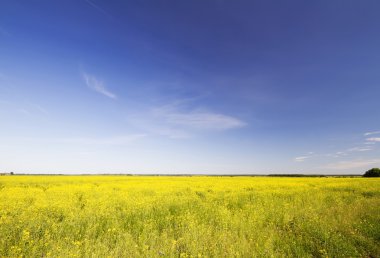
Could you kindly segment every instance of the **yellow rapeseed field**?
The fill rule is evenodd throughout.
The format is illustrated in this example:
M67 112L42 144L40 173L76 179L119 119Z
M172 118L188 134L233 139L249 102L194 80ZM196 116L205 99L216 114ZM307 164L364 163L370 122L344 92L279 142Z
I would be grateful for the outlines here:
M108 176L1 176L0 184L0 257L380 257L380 180L371 178L291 178L269 177L228 177Z

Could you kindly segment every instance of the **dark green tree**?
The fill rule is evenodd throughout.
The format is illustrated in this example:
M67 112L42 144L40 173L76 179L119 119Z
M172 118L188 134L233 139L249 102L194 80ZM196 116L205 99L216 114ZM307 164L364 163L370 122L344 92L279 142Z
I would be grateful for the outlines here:
M373 168L369 170L364 173L363 177L380 177L380 169L378 168Z

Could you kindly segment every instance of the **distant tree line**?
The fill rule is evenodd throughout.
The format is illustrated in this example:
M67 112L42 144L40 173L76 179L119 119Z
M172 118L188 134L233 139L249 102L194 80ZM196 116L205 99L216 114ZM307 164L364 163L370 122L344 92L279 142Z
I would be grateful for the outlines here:
M14 172L8 172L10 173L4 172L0 172L1 177L2 176L9 175L14 175Z
M380 168L373 168L369 170L364 173L363 177L380 177Z
M267 176L274 177L327 177L324 175L317 175L309 174L311 175L305 174L270 174Z

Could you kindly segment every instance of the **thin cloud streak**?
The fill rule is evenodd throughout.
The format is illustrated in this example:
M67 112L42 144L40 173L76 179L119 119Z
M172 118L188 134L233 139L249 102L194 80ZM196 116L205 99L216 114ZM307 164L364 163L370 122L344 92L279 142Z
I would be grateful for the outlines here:
M112 16L102 8L93 2L89 0L85 0L85 2L102 13L110 18L112 18Z
M365 160L347 161L343 161L326 165L324 168L329 169L337 170L341 170L350 169L359 168L375 165L380 165L380 159L373 159L369 160Z
M246 123L234 117L218 113L211 112L209 111L195 110L187 112L174 108L161 107L153 109L153 114L157 117L165 120L167 123L193 129L200 130L225 130L243 127Z
M82 73L82 76L87 86L91 89L110 98L115 99L118 97L113 93L108 90L102 81L98 80L97 78L92 75L86 73Z
M186 99L185 101L179 100L167 105L155 107L129 115L128 122L134 126L152 134L160 135L175 139L182 139L191 138L199 134L200 134L212 131L225 131L240 128L246 126L246 123L237 118L227 115L206 110L188 108L190 100Z
M374 137L370 138L365 139L370 142L380 142L380 137Z
M367 132L363 135L366 136L377 134L380 134L380 131L375 131L371 132Z
M297 162L302 162L311 157L307 156L301 156L299 157L294 158L294 161Z
M319 156L317 155L313 152L307 152L309 153L302 155L304 156L299 156L294 158L294 162L303 162L308 159L314 157Z
M348 152L360 152L373 150L372 148L368 147L353 147L355 148L351 148L346 151Z
M324 156L337 158L349 155L351 153L358 152L362 152L371 151L373 150L372 146L366 146L362 147L355 147L347 149L344 151L338 151L332 154L327 154Z
M380 137L372 137L370 138L366 138L364 144L363 142L363 146L360 146L349 148L343 151L338 151L333 154L326 154L325 156L329 157L340 158L340 157L349 155L350 153L361 152L373 151L374 150L374 146L371 146L377 143L375 142L380 142ZM362 135L365 135L366 136L380 133L380 131L374 131L372 132L367 132Z
M191 127L196 129L217 130L224 130L241 127L246 124L235 118L221 114L205 112L193 112L191 113L177 113L165 114L164 116L169 123L181 125Z

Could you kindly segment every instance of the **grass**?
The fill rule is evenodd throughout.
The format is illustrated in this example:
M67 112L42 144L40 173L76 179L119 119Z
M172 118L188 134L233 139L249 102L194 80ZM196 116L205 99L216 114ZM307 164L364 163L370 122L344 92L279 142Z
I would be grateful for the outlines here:
M380 257L380 180L365 178L293 178L271 177L168 177L118 176L1 176L0 184L0 257L201 257Z

